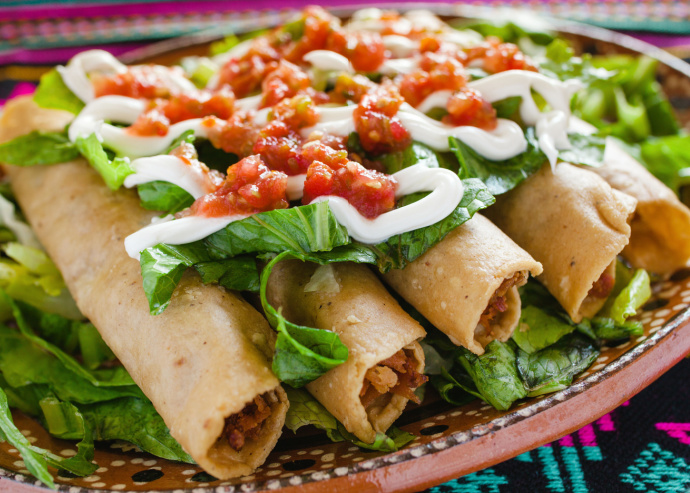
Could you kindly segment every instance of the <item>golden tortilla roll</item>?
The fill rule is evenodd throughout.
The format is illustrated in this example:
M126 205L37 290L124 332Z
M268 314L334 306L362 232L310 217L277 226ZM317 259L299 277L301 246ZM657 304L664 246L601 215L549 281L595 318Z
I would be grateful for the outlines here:
M497 197L497 203L485 210L488 217L519 245L543 265L543 273L538 278L558 301L575 322L594 315L601 309L613 285L616 257L628 243L631 231L629 223L636 206L636 199L611 188L602 178L590 171L565 163L558 163L554 173L548 163L512 191Z
M128 257L123 244L124 238L148 223L154 214L142 209L134 191L110 191L99 176L82 158L72 162L51 166L24 168L7 167L15 194L26 216L57 266L82 313L94 323L107 343L160 413L174 437L202 468L218 478L228 478L249 474L262 463L280 436L288 406L287 398L269 364L275 335L263 317L238 295L215 286L204 286L196 275L185 276L176 291L170 305L162 315L151 316L143 290L139 263ZM37 121L43 129L53 129L50 123L51 112L37 108L29 99L9 103L0 123L0 140L33 130ZM263 424L246 434L234 424L239 412L263 414Z
M521 304L517 288L526 283L530 272L534 275L541 274L541 265L483 216L476 214L471 220L453 230L439 243L403 269L394 269L383 275L385 281L435 326L449 336L452 342L465 347L476 354L483 354L485 345L495 339L505 341L511 336L519 321Z
M679 269L687 266L690 260L690 211L668 187L650 173L647 169L628 154L610 138L606 145L604 165L598 168L588 168L603 178L611 187L637 199L637 207L631 222L631 237L622 254L633 266L661 275L668 275Z
M320 267L315 264L290 260L278 263L271 274L267 291L267 300L291 322L336 332L349 351L348 360L306 386L309 392L351 432L364 442L373 443L377 432L385 432L403 411L409 398L389 390L371 399L364 395L369 385L365 386L365 380L390 377L394 379L389 384L407 384L406 378L423 373L425 355L417 341L426 335L425 330L402 309L367 266L351 263L340 263ZM402 356L407 360L409 373L404 375L396 373L385 362L395 355ZM318 270L325 271L331 281L312 290L308 285Z

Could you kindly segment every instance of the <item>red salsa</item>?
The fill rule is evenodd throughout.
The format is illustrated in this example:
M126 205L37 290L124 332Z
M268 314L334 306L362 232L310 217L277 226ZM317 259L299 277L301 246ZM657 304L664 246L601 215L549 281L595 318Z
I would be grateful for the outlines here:
M184 211L181 215L194 215L210 217L220 217L234 215L252 214L277 209L287 208L288 204L286 195L287 175L278 171L272 171L264 164L259 156L254 155L245 158L227 169L227 176L223 184L215 191L197 199L188 210Z
M385 85L377 86L365 94L354 111L353 115L355 123L355 129L359 136L362 147L367 151L377 154L399 151L408 147L411 143L411 136L396 116L399 109L404 100L394 85L387 84Z
M396 182L393 177L364 167L358 163L348 160L346 151L337 151L316 141L305 145L303 153L311 163L308 169L304 189L303 203L307 204L319 196L335 195L344 198L364 216L371 219L391 210L395 207L395 196Z

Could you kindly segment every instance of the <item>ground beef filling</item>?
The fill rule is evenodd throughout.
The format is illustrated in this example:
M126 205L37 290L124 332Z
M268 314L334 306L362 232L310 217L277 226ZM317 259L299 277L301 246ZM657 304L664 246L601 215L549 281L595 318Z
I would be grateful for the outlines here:
M496 321L497 317L508 309L506 297L507 292L514 286L524 284L525 274L522 272L516 272L511 278L505 279L492 296L485 310L480 317L480 324L490 333L491 327Z
M597 298L607 298L610 294L614 286L615 282L615 278L611 275L604 271L600 277L593 285L588 293L588 297Z
M266 401L263 396L257 396L238 413L229 416L226 420L223 435L227 437L228 442L233 449L239 452L243 447L247 439L257 439L261 430L263 423L271 414L271 410L269 405Z
M379 397L389 392L399 395L420 404L419 398L414 394L414 390L427 381L428 377L416 371L416 361L412 350L401 349L391 357L381 362L367 371L360 394L362 405L366 408Z

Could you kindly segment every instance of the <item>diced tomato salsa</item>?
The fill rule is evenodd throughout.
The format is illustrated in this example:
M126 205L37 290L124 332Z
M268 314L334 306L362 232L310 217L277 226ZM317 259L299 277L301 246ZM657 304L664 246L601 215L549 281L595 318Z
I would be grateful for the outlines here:
M317 142L312 142L304 146L304 154L311 163L308 169L304 189L303 203L308 204L317 197L332 195L344 198L364 216L371 219L391 210L395 207L395 197L396 181L392 176L364 168L361 164L347 160L347 151L337 151Z
M264 164L259 156L253 155L241 160L227 169L227 176L223 184L215 191L197 199L188 210L184 211L182 215L194 215L210 217L219 217L242 214L250 214L277 209L287 208L288 204L286 193L287 181L287 175L278 171L272 171Z
M224 120L229 119L234 110L234 95L229 88L225 87L217 91L198 91L192 94L182 94L173 96L169 99L156 99L151 101L147 110L139 116L135 123L128 128L129 133L141 136L163 136L167 134L170 125L186 120L210 116L214 116Z
M91 78L96 98L108 95L117 95L134 98L143 98L147 99L164 98L169 97L176 92L167 86L166 82L161 77L160 68L154 69L153 66L142 65L129 68L126 72L110 75L94 74ZM183 76L181 69L174 67L166 69L172 71L179 71L179 76Z
M401 105L404 101L395 86L389 84L375 87L364 95L353 114L356 130L359 136L362 147L369 152L376 154L399 151L408 147L412 141L410 135L396 116Z

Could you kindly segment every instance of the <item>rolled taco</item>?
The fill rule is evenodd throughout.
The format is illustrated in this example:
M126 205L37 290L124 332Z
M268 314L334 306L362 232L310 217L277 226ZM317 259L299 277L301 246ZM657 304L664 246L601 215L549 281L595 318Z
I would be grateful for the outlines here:
M275 335L263 317L237 294L212 286L204 286L196 275L184 277L168 309L162 315L152 316L143 292L139 264L126 255L122 239L149 222L154 214L141 209L135 193L126 191L112 192L105 186L101 177L80 159L54 166L23 168L7 167L15 194L26 216L62 274L82 313L89 318L164 419L172 435L202 467L217 478L229 478L249 474L262 463L280 436L288 406L287 398L269 365ZM0 122L0 140L35 129L50 130L65 124L63 114L38 108L27 98L9 103Z
M373 443L377 432L385 432L400 415L410 399L417 400L413 392L423 382L424 354L417 341L426 335L424 329L402 309L372 272L366 266L350 263L339 263L321 267L295 259L277 263L270 277L267 292L268 301L291 322L335 331L350 351L347 362L329 371L306 387L348 430L364 442Z
M541 265L483 216L476 214L472 219L451 232L438 244L403 269L394 269L383 275L384 280L440 330L447 334L454 343L463 346L477 354L483 354L485 345L493 340L506 341L512 334L519 321L521 304L517 288L526 283L530 273L537 275L542 272Z
M630 196L613 189L600 177L588 170L579 168L567 163L558 163L554 172L548 164L511 191L497 198L496 204L486 210L487 216L519 245L543 265L543 272L538 278L556 298L575 322L595 315L603 306L614 284L616 257L628 243L631 232L629 222L635 210L636 200Z
M647 169L628 154L612 139L608 138L604 158L604 166L590 169L603 178L611 187L637 199L637 207L631 222L631 234L630 241L621 254L634 266L657 274L668 275L679 269L687 266L690 261L690 211L668 187L650 173Z

